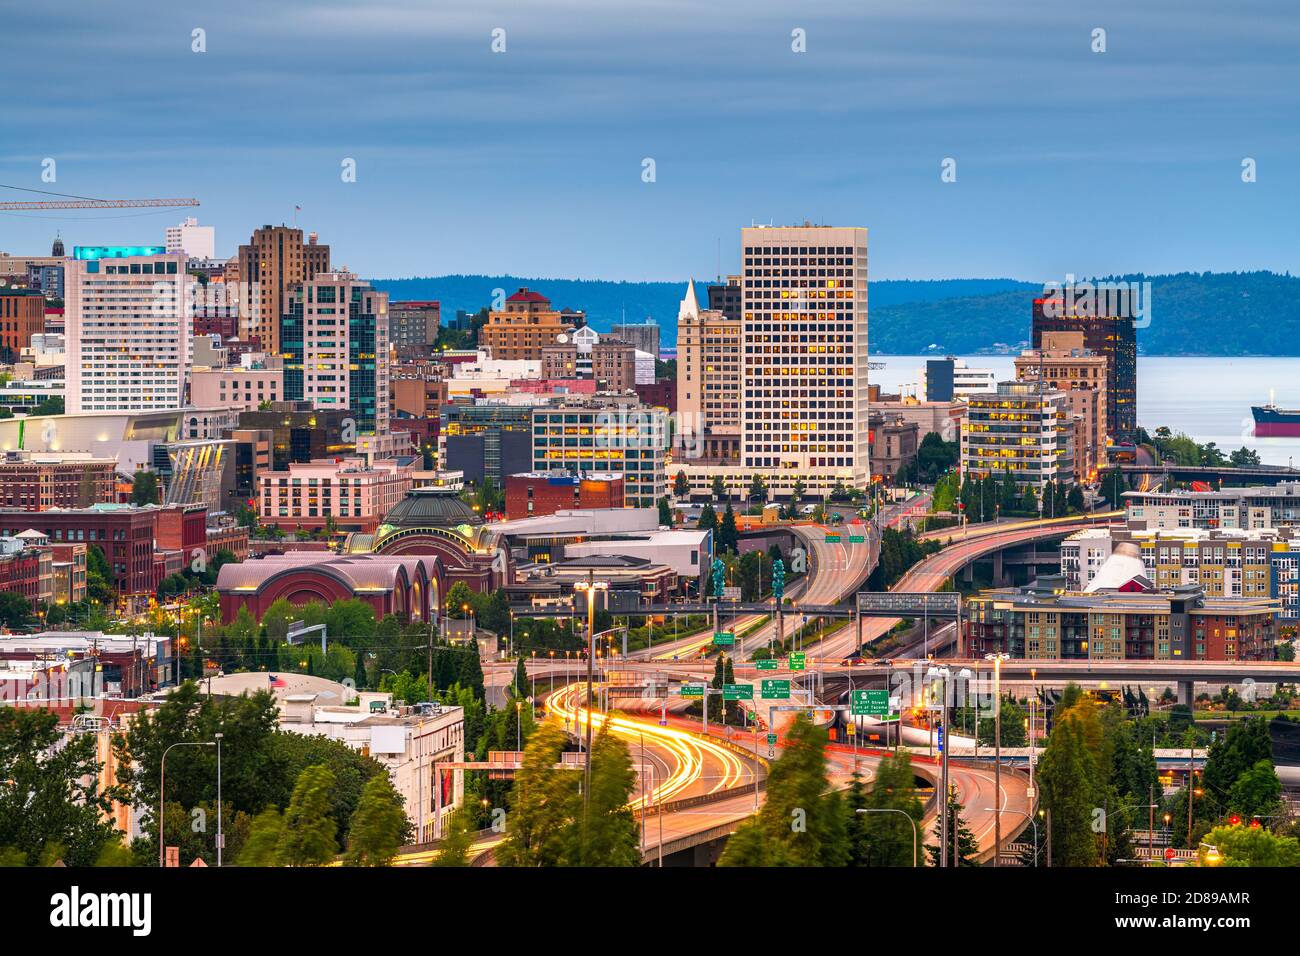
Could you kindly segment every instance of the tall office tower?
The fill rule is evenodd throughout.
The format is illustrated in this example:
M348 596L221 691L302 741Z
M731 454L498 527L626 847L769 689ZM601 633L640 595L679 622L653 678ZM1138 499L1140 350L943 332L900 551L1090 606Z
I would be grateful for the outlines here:
M676 387L679 424L676 439L683 461L698 458L708 462L738 463L740 457L741 325L739 318L733 320L720 311L699 308L693 280L679 308Z
M356 432L387 433L390 415L389 382L389 332L388 293L374 291L368 283L347 272L323 272L291 289L279 332L284 356L284 391L287 401L304 400L321 409L349 408L356 420Z
M756 227L743 229L741 455L744 466L814 473L824 469L851 468L853 485L863 488L869 483L867 229L804 225L800 227Z
M285 309L286 295L292 287L330 270L330 249L328 245L318 245L314 232L304 243L302 230L282 225L275 227L268 225L254 231L249 244L239 246L237 279L246 284L251 315L240 315L239 338L246 340L257 335L263 350L275 354L281 353L280 321Z
M213 226L201 226L195 218L189 216L180 225L166 228L165 239L167 253L184 252L189 258L206 260L215 258L215 231Z
M1087 300L1072 308L1063 297L1035 298L1032 309L1032 344L1035 349L1043 348L1043 333L1083 332L1083 347L1107 359L1106 380L1107 432L1112 441L1123 442L1135 440L1137 430L1136 413L1137 384L1135 312L1124 289L1110 295L1097 297L1098 311L1114 314L1093 314L1082 307Z
M191 321L185 309L186 256L182 253L167 254L160 246L126 247L77 246L66 270L66 412L139 411L181 408L185 403L185 385L191 359Z
M712 284L707 287L708 306L709 310L723 313L727 319L739 323L741 319L742 304L741 297L741 276L728 276L725 284Z

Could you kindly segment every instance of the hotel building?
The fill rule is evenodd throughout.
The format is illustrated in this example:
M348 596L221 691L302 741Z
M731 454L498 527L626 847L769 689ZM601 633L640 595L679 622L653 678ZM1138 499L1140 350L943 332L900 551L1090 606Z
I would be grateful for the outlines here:
M183 408L191 353L191 322L185 311L186 256L180 253L167 254L161 247L77 247L66 273L66 413L144 411Z

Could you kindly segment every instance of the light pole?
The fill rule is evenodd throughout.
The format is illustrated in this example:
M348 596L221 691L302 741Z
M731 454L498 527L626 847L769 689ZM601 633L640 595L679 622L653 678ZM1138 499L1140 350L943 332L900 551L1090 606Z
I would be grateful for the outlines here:
M995 813L995 821L1000 819L1000 812L1009 812L1016 813L1027 818L1033 827L1034 841L1034 867L1038 867L1038 833L1036 820L1032 814L1010 808L1002 808L986 807L984 812L991 812ZM1000 847L995 849L995 858L1000 851Z
M584 785L584 820L589 808L591 784L591 764L593 689L593 666L595 651L594 615L596 591L608 589L608 583L594 581L594 572L589 571L588 581L575 583L575 590L586 592L587 602L588 647L586 675L586 711Z
M165 761L168 754L174 748L184 746L218 746L217 741L202 741L198 742L178 742L169 746L164 750L160 763L160 781L158 830L159 850L159 868L165 867L165 847L164 830L165 808Z
M995 800L1001 802L1000 770L1000 665L1003 660L1008 659L1008 655L1000 653L985 655L985 659L993 661L994 669L995 766ZM999 861L1001 849L1001 836L1000 813L995 813L995 852L993 863L995 867L1000 865Z
M222 782L221 759L222 748L221 743L224 737L223 732L218 732L213 735L216 741L217 753L217 864L219 869L222 865L224 842L224 836L222 824Z
M913 853L913 867L915 868L918 864L918 849L919 835L915 821L911 816L901 809L893 808L860 808L855 811L857 813L898 813L902 815L911 823L914 834Z

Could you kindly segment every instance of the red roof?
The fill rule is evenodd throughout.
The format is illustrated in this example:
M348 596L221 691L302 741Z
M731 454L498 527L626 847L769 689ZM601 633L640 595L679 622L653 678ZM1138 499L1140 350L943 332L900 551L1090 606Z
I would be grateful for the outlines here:
M518 291L509 297L507 301L512 302L535 302L550 303L549 299L537 292L526 288L522 288Z
M390 303L390 308L440 308L440 302L437 300L412 300L410 301L399 301Z

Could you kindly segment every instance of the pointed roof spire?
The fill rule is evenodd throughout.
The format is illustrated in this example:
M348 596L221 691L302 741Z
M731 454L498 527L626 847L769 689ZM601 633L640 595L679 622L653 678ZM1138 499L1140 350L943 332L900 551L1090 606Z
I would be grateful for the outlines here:
M698 319L699 307L695 291L693 279L688 282L688 287L685 296L680 304L678 318L679 322L685 319Z

